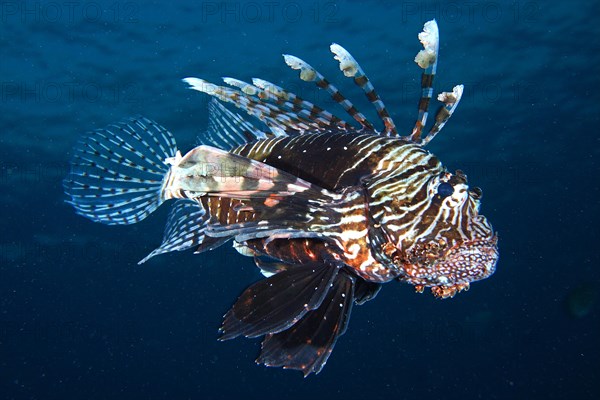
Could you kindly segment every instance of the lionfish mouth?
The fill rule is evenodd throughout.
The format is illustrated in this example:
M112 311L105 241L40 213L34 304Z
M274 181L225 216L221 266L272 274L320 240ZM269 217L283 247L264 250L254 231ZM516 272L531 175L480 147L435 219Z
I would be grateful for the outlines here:
M494 233L491 237L484 239L479 239L463 242L449 249L443 260L438 263L435 268L438 278L439 284L446 284L445 280L455 283L467 283L484 279L492 275L495 271L499 255L497 243L499 238Z

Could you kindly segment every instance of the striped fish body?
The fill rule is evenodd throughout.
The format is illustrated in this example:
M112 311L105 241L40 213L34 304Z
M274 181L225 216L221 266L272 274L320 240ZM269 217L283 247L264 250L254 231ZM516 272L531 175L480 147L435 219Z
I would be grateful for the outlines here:
M310 201L297 203L292 197L274 192L268 197L237 199L234 193L226 198L218 196L227 178L222 164L215 163L211 168L223 181L216 186L216 196L204 195L208 187L203 179L186 183L186 189L173 197L201 199L214 222L222 226L221 235L235 235L235 229L227 229L259 222L269 233L267 238L248 236L239 241L256 256L267 255L284 262L300 264L334 258L366 281L381 283L397 278L420 287L434 287L434 293L444 294L452 287L466 288L471 281L485 278L493 272L496 257L495 238L489 238L490 227L485 218L478 214L479 204L477 191L470 191L463 173L449 174L435 156L421 147L402 139L383 137L377 134L322 133L262 140L235 148L230 153L255 160L278 171L282 171L335 194L318 207L312 207ZM462 246L481 247L482 251L464 268L469 256L457 251ZM254 180L238 181L238 190L247 193L257 192ZM446 260L453 250L465 261L457 264ZM294 231L292 235L281 229L274 235L271 228L281 223ZM440 188L451 188L451 193L439 193ZM190 175L189 167L179 174Z
M390 114L360 65L343 47L333 43L330 48L343 74L359 86L374 107L383 127L381 133L335 86L313 67L296 56L284 55L285 64L299 72L300 78L328 92L354 122L350 123L291 92L265 80L254 78L251 83L224 77L225 87L196 78L184 78L190 88L210 95L208 132L199 139L200 145L182 156L171 133L151 120L139 116L84 135L74 148L71 170L64 182L66 194L77 213L97 222L113 225L138 223L165 202L172 204L161 244L140 262L164 253L193 249L198 253L211 250L231 240L240 253L251 256L266 278L248 286L224 317L221 339L264 337L258 363L303 371L304 376L321 371L338 339L345 332L353 305L360 305L374 298L384 283L394 279L411 284L420 293L428 286L437 298L449 298L494 272L498 258L497 237L487 219L479 213L481 190L469 187L463 171L450 172L424 147L438 134L452 115L463 94L462 84L438 95L439 106L433 126L423 135L433 94L432 86L438 62L439 34L436 21L428 21L418 37L423 47L414 60L423 69L417 119L410 135L400 136ZM221 104L226 102L260 121L262 129Z
M280 239L275 241L266 239L248 241L246 245L256 254L264 254L288 262L300 263L325 257L333 257L340 260L364 280L375 282L385 282L402 275L402 268L388 258L384 260L377 256L382 252L381 246L389 246L390 242L370 244L369 230L375 230L370 212L382 210L391 203L390 199L373 198L370 194L376 191L383 182L371 182L376 177L387 176L394 180L394 174L400 175L399 179L408 179L402 174L418 171L422 174L439 175L443 169L437 158L419 146L401 139L372 134L340 132L326 132L262 140L235 148L232 152L261 162L294 175L310 183L337 193L354 193L350 200L334 207L338 211L327 215L336 216L335 220L322 219L325 215L316 215L321 211L308 208L297 212L313 213L313 221L303 228L309 231L319 231L328 239L332 239L331 244L321 238L315 239ZM219 198L212 201L208 200L212 216L223 224L229 224L248 221L247 211L236 212L231 209L231 204L236 200Z
M374 134L352 133L343 131L306 134L297 136L268 139L242 145L232 150L233 153L242 155L267 164L295 175L307 181L329 190L340 191L347 187L360 186L361 180L371 175L377 170L380 163L393 150L404 148L407 153L413 151L420 151L420 147L401 139L386 137Z

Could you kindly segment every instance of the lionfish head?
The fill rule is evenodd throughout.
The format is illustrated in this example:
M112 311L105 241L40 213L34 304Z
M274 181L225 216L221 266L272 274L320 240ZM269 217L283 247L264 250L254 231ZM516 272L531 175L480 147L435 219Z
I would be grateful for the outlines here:
M494 272L499 255L497 247L497 236L488 220L479 213L482 190L476 187L470 188L465 174L459 170L453 174L448 172L432 154L426 154L423 168L414 170L415 174L408 179L402 178L406 183L400 186L398 181L391 184L387 196L391 200L383 208L381 223L386 232L390 245L387 254L400 272L399 279L416 285L418 290L430 286L437 297L452 297L457 291L468 289L469 283L489 277Z

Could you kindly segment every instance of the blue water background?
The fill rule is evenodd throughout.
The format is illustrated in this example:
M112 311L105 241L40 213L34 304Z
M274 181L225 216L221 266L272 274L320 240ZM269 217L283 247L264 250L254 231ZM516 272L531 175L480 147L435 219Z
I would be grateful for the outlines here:
M79 1L2 1L0 9L0 399L313 399L597 398L600 392L600 309L597 303L599 275L599 110L598 103L600 51L599 2L593 1L346 2L312 1L197 2ZM435 84L437 92L465 83L465 95L452 120L429 147L451 170L461 168L484 193L482 210L500 234L501 257L496 274L453 299L440 301L400 283L387 283L375 301L354 309L349 329L339 341L322 374L305 379L297 372L255 366L260 341L240 339L223 343L216 341L222 316L245 287L261 277L251 261L226 246L208 254L179 253L158 257L141 267L135 264L160 242L167 207L136 226L109 227L78 217L64 201L61 184L72 147L81 133L134 114L146 115L173 131L180 149L189 150L207 125L207 96L186 89L180 78L193 75L217 82L223 76L260 77L294 90L342 115L324 93L300 80L281 60L282 52L300 56L319 69L374 120L374 114L358 88L342 76L327 47L332 41L342 44L359 60L388 106L401 132L409 132L416 117L420 72L412 60L420 47L416 37L425 21L436 17L441 31L440 60Z

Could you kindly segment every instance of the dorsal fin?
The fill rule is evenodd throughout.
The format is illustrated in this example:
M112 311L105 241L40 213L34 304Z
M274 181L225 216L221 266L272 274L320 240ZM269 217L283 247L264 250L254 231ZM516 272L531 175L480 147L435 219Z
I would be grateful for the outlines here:
M288 108L292 111L298 113L318 122L323 122L326 127L331 128L336 127L346 130L353 130L352 126L345 121L320 107L312 103L301 98L295 94L284 89L272 83L262 79L257 78L253 78L253 84L262 89L266 99L272 100L284 107Z
M256 78L250 83L234 78L224 78L224 82L234 87L219 86L197 78L186 78L182 80L189 84L191 89L206 93L224 102L228 102L262 121L275 137L303 134L309 132L353 131L358 132L366 130L373 134L379 133L368 119L332 84L318 71L300 58L287 54L283 54L286 64L299 72L302 80L315 83L318 87L327 91L335 102L341 105L348 114L362 126L357 128L322 108L270 82ZM422 92L418 105L418 117L410 135L400 137L423 147L441 130L454 111L460 100L463 89L462 85L455 86L452 92L442 92L437 99L443 103L436 113L436 121L424 139L421 134L427 122L429 105L433 94L433 82L437 67L439 48L439 31L435 19L425 23L422 31L418 36L424 48L415 56L415 61L423 70L421 81ZM383 135L390 136L399 136L396 126L383 102L363 70L351 54L341 46L334 43L329 47L345 76L353 78L354 82L363 90L367 98L374 106L379 117L384 124ZM240 144L241 137L245 137L249 141L271 136L267 132L263 132L244 122L240 116L225 109L220 109L214 114L219 115L211 125L218 130L223 128L224 132L212 132L208 134L219 143L224 143L228 146Z
M411 135L407 139L423 146L430 142L443 127L448 120L452 115L461 98L463 91L463 85L456 85L451 93L443 92L438 96L438 100L443 103L436 113L434 125L424 139L421 139L422 131L427 121L429 104L433 93L433 82L436 72L439 55L439 30L435 19L424 23L423 31L419 33L418 37L423 46L423 50L419 51L414 60L423 70L421 81L422 95L419 101L419 114Z
M426 137L422 138L421 145L425 145L431 141L443 127L450 118L460 101L463 93L464 87L463 85L458 85L454 87L452 92L443 92L438 95L438 101L443 103L436 113L434 126L430 130Z
M203 135L198 138L199 144L217 146L227 150L244 144L251 141L267 138L271 134L260 130L255 127L249 122L243 119L240 115L229 110L216 99L212 99L209 103L209 120L208 131Z
M287 134L296 134L312 127L295 114L286 112L278 107L269 103L263 102L257 97L244 93L243 91L213 84L202 79L189 77L182 80L190 85L190 89L196 90L211 95L224 102L228 102L245 111L249 114L263 121L270 129L275 136L283 136Z
M301 59L292 55L284 54L284 59L287 65L295 70L299 70L301 79L308 82L314 82L318 87L327 91L331 96L334 101L342 106L347 113L358 122L360 123L362 127L371 130L376 130L372 124L346 97L342 95L340 91L335 86L325 79L325 77L310 65Z
M418 117L409 139L414 142L420 142L422 130L427 122L429 104L433 93L433 82L435 75L437 66L439 50L439 31L436 21L432 20L425 23L423 30L418 37L423 46L423 50L420 50L415 58L415 62L424 69L421 79L421 84L422 94L418 104Z
M330 47L331 52L335 55L335 59L339 61L340 65L340 69L346 77L351 77L358 86L364 91L367 98L374 106L378 115L384 124L384 129L383 133L389 136L397 136L398 134L395 124L388 112L385 105L378 95L370 81L358 63L348 51L334 42Z

